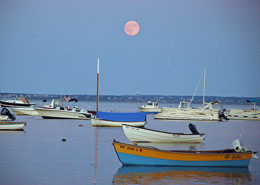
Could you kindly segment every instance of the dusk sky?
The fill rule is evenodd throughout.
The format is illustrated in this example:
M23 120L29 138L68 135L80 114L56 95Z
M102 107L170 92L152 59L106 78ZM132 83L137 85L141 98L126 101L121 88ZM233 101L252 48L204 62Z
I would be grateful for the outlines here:
M71 94L96 94L96 69L97 57L100 56L100 95L135 95L137 91L142 95L192 95L203 71L204 67L207 68L206 84L206 96L215 96L260 97L260 0L254 0L147 0L58 0L1 0L0 5L0 58L1 78L0 93ZM140 32L134 36L130 36L125 33L124 26L129 21L136 21L140 27ZM196 95L202 95L202 81Z

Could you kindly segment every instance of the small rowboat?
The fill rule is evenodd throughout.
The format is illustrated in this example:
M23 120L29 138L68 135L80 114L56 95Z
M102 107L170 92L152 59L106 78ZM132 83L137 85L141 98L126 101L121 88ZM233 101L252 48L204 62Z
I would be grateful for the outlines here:
M233 142L234 149L217 150L209 151L200 151L178 150L160 150L155 148L136 146L136 145L121 143L114 140L113 143L115 150L120 161L124 165L144 165L153 166L194 166L217 167L248 167L251 157L257 158L256 154L257 152L250 151L243 148L239 145L234 146L234 143L240 142L236 140Z
M133 142L145 142L164 143L180 142L185 143L200 143L204 140L205 134L199 134L198 132L189 134L181 133L174 133L158 131L144 128L133 127L133 126L123 124L122 127L125 134L128 139ZM190 124L191 125L195 128L196 128L194 125Z
M19 130L23 131L26 124L25 122L0 122L0 130Z

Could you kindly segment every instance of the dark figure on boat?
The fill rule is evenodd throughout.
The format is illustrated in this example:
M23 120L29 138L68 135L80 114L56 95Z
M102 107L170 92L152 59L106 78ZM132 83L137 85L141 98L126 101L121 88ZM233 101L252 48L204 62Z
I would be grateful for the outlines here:
M222 121L222 119L229 120L229 119L226 115L226 111L225 107L224 110L222 105L221 108L219 112L219 117Z

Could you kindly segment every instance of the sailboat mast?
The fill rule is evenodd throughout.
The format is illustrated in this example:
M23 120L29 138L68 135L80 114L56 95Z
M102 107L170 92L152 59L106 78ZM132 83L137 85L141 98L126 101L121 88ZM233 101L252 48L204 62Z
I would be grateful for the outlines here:
M205 88L206 74L206 68L204 68L204 79L203 92L203 106L206 104L205 99Z
M96 104L97 102L96 107L96 111L98 111L99 105L99 56L97 59L97 100Z

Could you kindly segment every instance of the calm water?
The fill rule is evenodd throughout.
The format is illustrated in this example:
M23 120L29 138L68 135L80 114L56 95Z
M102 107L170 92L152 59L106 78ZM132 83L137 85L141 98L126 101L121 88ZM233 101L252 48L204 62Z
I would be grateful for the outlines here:
M123 142L129 143L121 128L98 128L92 127L90 120L44 120L39 117L32 117L18 116L16 121L26 121L27 125L24 132L8 131L0 132L0 185L33 184L143 184L232 184L260 184L260 159L256 160L252 159L248 169L234 168L205 168L171 167L132 167L122 166L117 157L112 145L113 139ZM202 149L222 149L232 147L232 143L240 134L245 147L252 150L260 151L260 121L229 121L227 122L191 122L196 125L199 132L206 133L206 138L203 144L189 145L178 145L174 144L154 145L159 148L190 149L204 150ZM146 127L160 130L178 132L189 132L187 121L167 121L155 120L149 115ZM100 103L100 110L109 111L113 109L119 111L137 111L137 107L135 103ZM94 102L81 102L77 106L88 109L96 107ZM61 141L64 137L67 141L65 142ZM166 104L161 104L161 106L166 106ZM80 123L84 127L79 127Z

